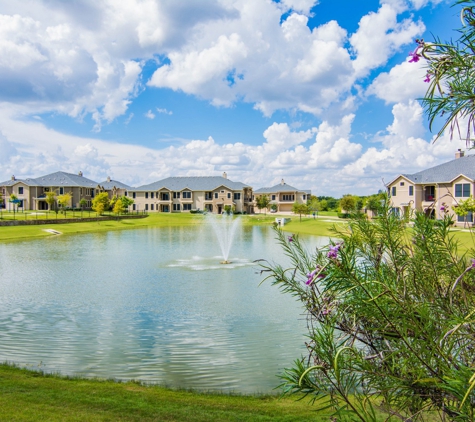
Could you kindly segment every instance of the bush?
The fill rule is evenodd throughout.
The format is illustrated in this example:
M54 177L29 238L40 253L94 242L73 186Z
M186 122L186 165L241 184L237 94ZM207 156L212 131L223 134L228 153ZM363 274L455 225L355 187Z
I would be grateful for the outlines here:
M342 213L340 212L337 214L338 218L349 218L350 216L350 214L346 213Z
M281 230L276 230L279 242L292 263L288 269L276 264L261 263L263 270L268 272L273 284L300 300L307 315L309 332L305 342L309 356L296 360L293 368L286 370L282 376L284 392L309 395L313 401L332 409L338 419L350 416L351 420L376 421L375 407L390 417L397 415L400 420L425 420L429 412L439 413L450 420L475 421L475 380L473 363L475 359L475 261L459 255L456 243L450 233L451 219L446 218L436 225L422 214L417 214L410 235L402 221L386 207L380 217L372 222L361 218L349 220L349 226L333 232L340 242L317 250L311 257L296 235L289 239Z

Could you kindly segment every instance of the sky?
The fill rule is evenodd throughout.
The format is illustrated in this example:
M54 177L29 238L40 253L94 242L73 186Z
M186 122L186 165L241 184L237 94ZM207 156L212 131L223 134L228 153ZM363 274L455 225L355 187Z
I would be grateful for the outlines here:
M456 39L460 10L447 0L149 0L24 0L20 1L0 0L0 181L16 178L37 177L56 171L83 172L84 176L99 182L109 177L135 187L172 176L216 176L226 172L229 178L258 188L273 186L282 180L299 189L311 189L316 196L368 195L379 191L398 174L415 172L451 160L458 148L465 149L465 142L444 135L435 142L418 99L427 91L425 61L410 64L408 54L416 48L415 39Z

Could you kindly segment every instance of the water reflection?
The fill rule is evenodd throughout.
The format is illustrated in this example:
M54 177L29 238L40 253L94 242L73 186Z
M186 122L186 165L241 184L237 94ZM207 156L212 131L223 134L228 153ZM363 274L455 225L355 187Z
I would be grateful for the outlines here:
M252 262L256 258L284 259L268 228L244 227L236 235L231 256L232 266L219 265L219 248L213 239L214 235L203 227L150 229L71 236L61 236L42 240L0 245L0 361L8 360L23 365L40 365L47 371L111 378L136 379L178 387L249 393L270 391L279 383L275 375L301 354L305 324L301 319L299 305L289 296L283 295L268 283L258 286L261 278Z

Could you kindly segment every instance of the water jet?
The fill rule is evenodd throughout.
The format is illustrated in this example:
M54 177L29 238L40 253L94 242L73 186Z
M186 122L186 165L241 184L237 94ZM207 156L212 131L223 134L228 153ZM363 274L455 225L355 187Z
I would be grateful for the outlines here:
M213 229L217 239L220 246L221 251L223 259L219 264L231 264L228 258L233 241L234 236L241 222L241 218L234 218L232 213L228 214L225 213L220 215L213 215L211 214L206 217L209 223Z

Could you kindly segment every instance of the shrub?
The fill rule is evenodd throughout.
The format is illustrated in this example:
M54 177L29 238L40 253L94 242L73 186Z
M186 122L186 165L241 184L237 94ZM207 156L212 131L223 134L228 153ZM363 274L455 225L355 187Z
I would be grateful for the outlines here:
M261 262L263 269L282 291L294 295L302 304L307 315L309 331L306 341L308 356L300 359L281 376L285 393L303 393L322 406L333 409L335 416L364 421L376 421L375 407L390 417L411 421L424 420L428 412L437 412L455 421L473 421L475 416L475 380L473 363L475 359L475 261L459 255L456 243L448 231L452 221L448 217L436 225L422 214L416 214L413 229L409 233L402 221L385 207L380 217L372 222L362 218L349 220L349 227L334 231L340 242L318 250L311 256L295 235L290 239L276 228L278 240L290 260L289 267Z
M346 213L342 213L340 212L337 214L338 218L349 218L350 216L350 214Z

